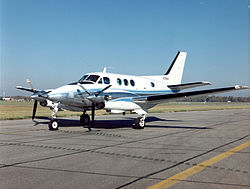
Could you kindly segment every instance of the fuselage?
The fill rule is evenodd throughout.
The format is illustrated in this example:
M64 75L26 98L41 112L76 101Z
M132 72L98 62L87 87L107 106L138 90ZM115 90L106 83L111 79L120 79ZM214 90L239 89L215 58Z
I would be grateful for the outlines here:
M66 106L75 107L75 111L76 110L82 111L83 109L87 109L91 107L92 101L88 99L90 95L95 95L99 91L103 90L107 86L111 85L111 87L104 91L99 95L100 100L106 97L105 106L107 108L109 104L116 102L123 101L129 101L129 98L135 97L139 97L147 95L151 95L171 93L176 92L167 87L168 83L168 79L165 75L159 76L142 76L126 75L109 73L97 72L85 74L78 82L71 83L58 88L53 90L52 92L48 93L48 98L53 101L62 103ZM82 88L84 88L91 94L89 94ZM83 87L79 86L80 83Z

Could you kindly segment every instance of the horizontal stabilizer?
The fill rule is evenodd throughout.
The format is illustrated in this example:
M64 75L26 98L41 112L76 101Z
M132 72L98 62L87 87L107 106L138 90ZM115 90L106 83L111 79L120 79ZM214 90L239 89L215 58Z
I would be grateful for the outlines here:
M179 91L185 89L197 87L201 86L210 85L212 84L209 82L194 82L192 83L179 84L175 85L168 85L169 88L174 91Z

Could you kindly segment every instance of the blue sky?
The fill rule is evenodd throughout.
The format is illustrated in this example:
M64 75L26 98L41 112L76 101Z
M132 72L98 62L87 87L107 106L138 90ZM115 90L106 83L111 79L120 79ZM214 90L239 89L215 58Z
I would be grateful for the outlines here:
M110 67L107 71L124 74L147 75L157 75L165 73L178 50L184 51L188 53L182 82L205 81L210 81L213 85L209 87L217 87L231 86L237 84L250 85L249 46L249 0L243 0L117 0L1 0L0 30L1 42L1 96L5 90L6 95L27 95L29 94L15 89L16 85L28 86L25 81L28 77L35 88L42 89L55 88L79 79L84 73L89 72L102 71L104 66ZM250 96L250 90L233 93L226 93L223 95Z

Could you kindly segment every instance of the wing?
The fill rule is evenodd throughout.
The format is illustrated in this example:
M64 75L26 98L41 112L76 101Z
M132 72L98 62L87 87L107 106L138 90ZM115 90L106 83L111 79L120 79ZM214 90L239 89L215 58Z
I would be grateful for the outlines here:
M175 85L168 85L169 88L174 91L179 91L184 89L197 87L201 86L210 85L212 84L209 82L194 82L192 83L179 84Z
M180 99L188 97L197 96L208 94L213 94L225 92L236 90L248 89L248 87L246 86L241 86L237 85L233 87L230 87L220 88L205 90L196 91L177 93L169 94L157 95L142 97L136 97L132 99L133 102L139 105L148 104L157 104L166 102L173 101L177 99Z

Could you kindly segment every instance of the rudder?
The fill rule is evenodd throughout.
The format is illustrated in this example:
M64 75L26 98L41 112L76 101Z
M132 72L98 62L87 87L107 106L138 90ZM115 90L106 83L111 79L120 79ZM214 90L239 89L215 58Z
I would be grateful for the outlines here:
M172 84L181 84L181 82L183 74L184 67L187 53L185 52L181 52L179 50L175 58L167 71L164 75L168 76L168 81Z

